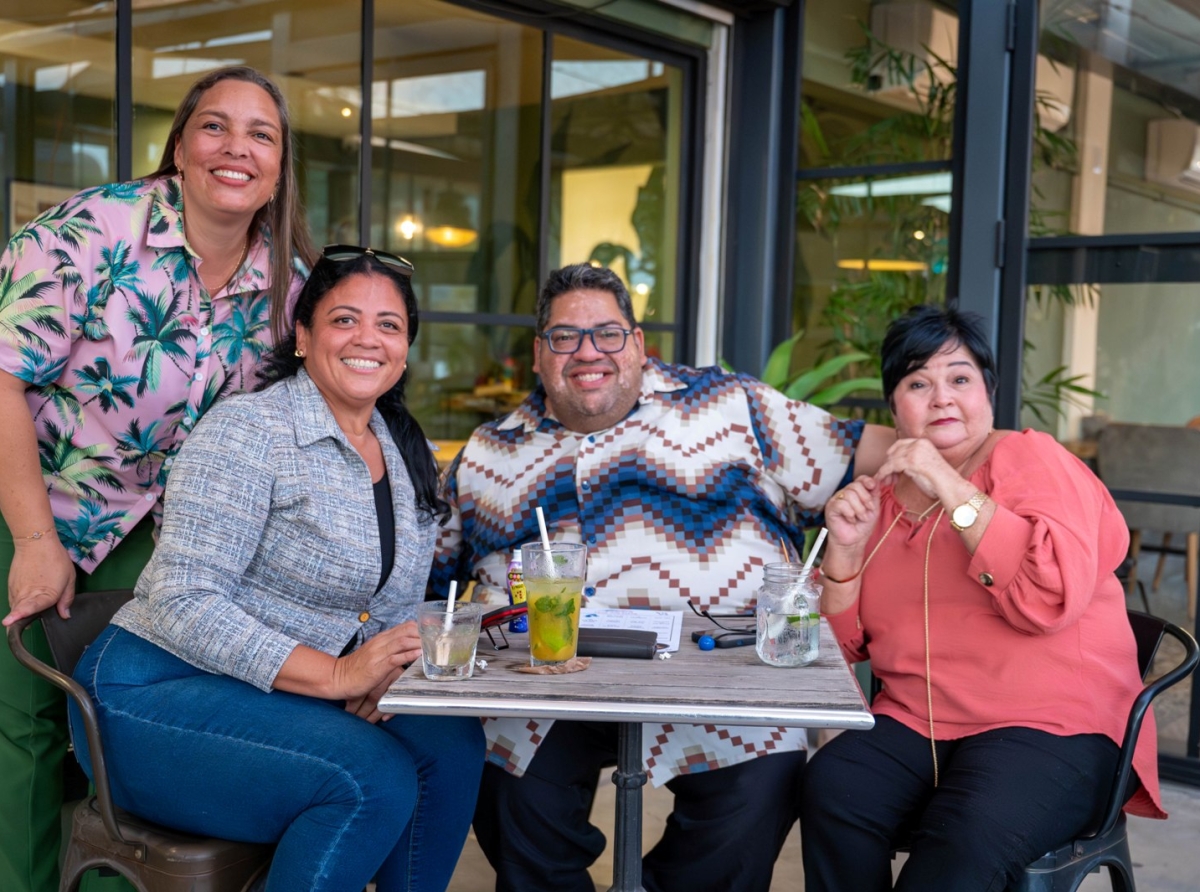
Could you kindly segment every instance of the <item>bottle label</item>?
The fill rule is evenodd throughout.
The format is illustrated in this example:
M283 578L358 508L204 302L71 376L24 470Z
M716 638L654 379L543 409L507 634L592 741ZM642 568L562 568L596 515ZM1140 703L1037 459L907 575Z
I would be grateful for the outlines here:
M526 603L526 589L521 574L520 570L509 570L508 577L511 603L516 604Z
M515 605L526 603L527 597L526 588L524 584L521 566L516 560L509 565L507 576L510 598L510 602ZM526 632L528 628L528 618L524 614L512 620L509 625L510 632Z

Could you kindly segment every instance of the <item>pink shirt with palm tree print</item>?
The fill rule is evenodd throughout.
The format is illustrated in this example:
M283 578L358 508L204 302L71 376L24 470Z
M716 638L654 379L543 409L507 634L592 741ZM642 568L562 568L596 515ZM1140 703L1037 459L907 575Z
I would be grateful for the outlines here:
M256 387L258 366L272 344L269 320L269 232L255 232L245 261L222 292L210 296L198 276L199 259L185 243L181 191L176 177L113 184L86 190L41 215L14 235L0 259L0 368L29 383L25 396L35 421L40 462L60 538L79 567L89 572L151 510L159 519L161 495L176 451L203 413L219 398ZM292 303L304 279L294 274L290 296Z

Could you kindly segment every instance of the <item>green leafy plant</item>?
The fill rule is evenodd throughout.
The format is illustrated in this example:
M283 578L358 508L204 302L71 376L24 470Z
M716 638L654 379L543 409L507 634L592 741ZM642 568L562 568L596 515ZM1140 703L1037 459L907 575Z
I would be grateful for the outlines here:
M1087 406L1082 397L1100 397L1104 395L1079 383L1086 376L1082 375L1067 376L1067 366L1058 366L1032 383L1023 382L1022 395L1022 404L1044 425L1049 425L1051 418L1065 416L1065 406L1069 404L1080 407Z
M861 376L838 380L838 376L859 363L870 362L871 357L865 353L854 351L835 356L809 369L793 371L792 366L794 349L804 336L803 330L774 347L759 379L792 399L802 400L821 407L833 406L851 394L862 391L882 393L882 383L878 376L865 377Z

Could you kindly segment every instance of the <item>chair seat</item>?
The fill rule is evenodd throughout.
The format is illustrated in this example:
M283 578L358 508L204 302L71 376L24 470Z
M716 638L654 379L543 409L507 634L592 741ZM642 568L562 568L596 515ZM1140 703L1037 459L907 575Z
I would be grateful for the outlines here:
M1122 813L1110 832L1101 836L1080 839L1047 854L1027 866L1022 876L1009 886L1009 892L1074 892L1085 876L1101 867L1108 867L1114 892L1135 892L1125 817Z
M65 857L62 888L68 892L75 889L83 872L94 867L109 866L119 871L143 892L165 892L184 889L196 892L242 892L270 861L274 846L267 844L247 843L199 836L162 827L121 809L115 809L121 832L130 845L123 846L109 838L93 797L77 805L73 818L73 828Z

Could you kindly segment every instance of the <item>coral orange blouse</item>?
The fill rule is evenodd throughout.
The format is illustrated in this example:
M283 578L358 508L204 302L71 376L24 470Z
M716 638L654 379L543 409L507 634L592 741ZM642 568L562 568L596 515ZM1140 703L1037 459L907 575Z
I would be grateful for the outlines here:
M1022 726L1060 735L1102 733L1120 746L1131 704L1142 687L1137 666L1135 641L1127 619L1123 589L1113 572L1126 556L1129 530L1105 487L1088 468L1046 434L1029 430L1004 436L971 479L997 506L975 554L971 555L944 515L937 524L929 556L929 623L933 726L936 739L955 739L1006 726ZM871 660L872 671L884 684L872 707L927 737L929 722L926 692L923 581L926 546L938 512L917 523L912 515L903 515L864 572L860 598L847 609L828 618L848 661ZM1134 766L1141 785L1125 808L1135 815L1163 818L1157 775L1156 725L1148 711L1135 753ZM880 521L867 548L868 554L902 508L889 486L883 490Z

